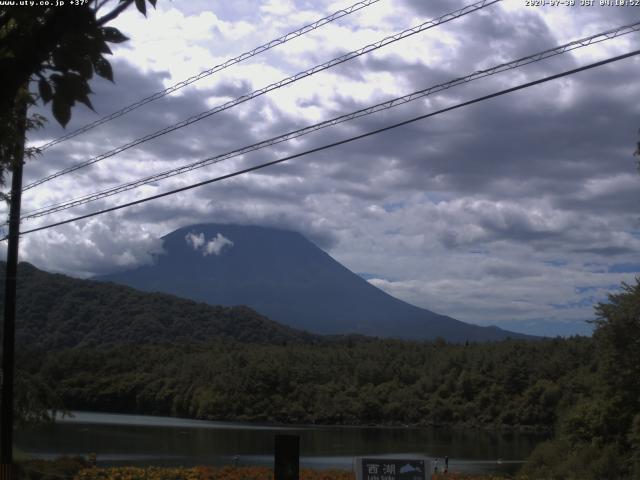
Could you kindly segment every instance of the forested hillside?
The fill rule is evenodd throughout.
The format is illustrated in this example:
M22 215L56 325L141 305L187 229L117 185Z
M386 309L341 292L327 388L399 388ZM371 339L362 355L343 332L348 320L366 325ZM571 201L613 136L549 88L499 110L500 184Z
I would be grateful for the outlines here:
M231 339L245 342L273 344L323 342L322 338L276 323L246 307L217 307L165 294L141 292L129 287L73 278L41 271L27 263L20 263L17 296L16 340L19 349L38 349L51 350L73 347L102 347L126 344L185 343L205 342L214 339ZM0 302L4 301L4 278L5 262L0 264Z

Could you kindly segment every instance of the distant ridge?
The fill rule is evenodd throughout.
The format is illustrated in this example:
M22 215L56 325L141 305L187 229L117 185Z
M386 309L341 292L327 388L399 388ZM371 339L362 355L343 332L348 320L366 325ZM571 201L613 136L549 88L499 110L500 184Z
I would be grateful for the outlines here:
M441 337L452 342L501 340L508 338L535 338L494 327L483 327L466 323L408 304L385 293L346 268L299 233L267 227L214 224L200 224L179 229L163 237L163 254L157 255L154 264L141 266L132 270L100 276L97 280L115 282L143 290L163 292L215 305L246 305L272 319L298 329L320 334L359 334L373 336L431 340Z

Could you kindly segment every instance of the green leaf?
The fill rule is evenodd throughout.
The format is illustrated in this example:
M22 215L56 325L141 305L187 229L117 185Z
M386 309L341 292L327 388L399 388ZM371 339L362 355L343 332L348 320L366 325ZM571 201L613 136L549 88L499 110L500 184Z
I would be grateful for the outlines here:
M81 61L79 64L79 66L78 70L82 76L86 79L91 79L93 75L93 66L89 57L85 56Z
M76 87L77 83L75 80L76 75L69 73L65 73L65 74L54 80L55 89L54 100L72 105L75 101L77 94L77 89Z
M151 5L155 8L156 6L156 1L158 0L148 0Z
M70 50L63 48L57 47L52 53L53 64L60 69L64 70L68 70L71 66L71 54Z
M135 0L136 7L140 12L141 13L146 16L146 0Z
M112 52L106 42L102 41L100 43L99 41L98 52L101 53L112 54Z
M96 73L100 76L109 80L113 82L113 74L112 69L110 64L107 60L101 57L94 61L94 68Z
M95 112L95 110L87 94L79 94L77 100L82 103Z
M71 115L71 105L59 96L55 95L53 98L52 109L53 114L56 120L64 127L66 127L66 125L70 119Z
M124 35L117 29L113 27L105 27L101 29L104 40L108 42L115 43L121 43L130 39Z
M38 84L39 92L44 104L46 104L51 100L53 96L53 92L51 87L45 78L40 79Z

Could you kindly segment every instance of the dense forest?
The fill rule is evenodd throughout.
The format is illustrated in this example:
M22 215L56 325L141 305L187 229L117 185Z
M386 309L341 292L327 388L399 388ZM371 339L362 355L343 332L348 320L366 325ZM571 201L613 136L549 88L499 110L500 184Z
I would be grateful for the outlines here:
M324 345L260 345L222 342L187 346L121 346L104 350L72 349L49 354L42 358L30 355L31 372L47 379L68 408L192 417L200 419L335 424L399 424L496 426L551 430L559 413L574 404L587 386L595 367L593 345L589 339L536 341L513 341L490 344L452 345L441 343L412 343L394 340L343 340Z

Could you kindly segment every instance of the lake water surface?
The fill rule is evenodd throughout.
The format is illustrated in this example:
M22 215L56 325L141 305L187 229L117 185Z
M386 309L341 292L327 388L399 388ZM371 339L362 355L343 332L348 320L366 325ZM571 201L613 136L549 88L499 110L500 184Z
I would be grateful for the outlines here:
M273 465L274 435L280 433L300 435L301 467L322 469L333 468L351 470L355 456L380 456L422 458L431 459L449 457L450 470L479 473L514 473L541 439L540 435L491 432L466 429L372 427L273 426L252 424L214 422L163 417L83 412L73 412L74 418L60 419L52 425L16 432L16 445L23 452L41 458L54 458L61 455L85 455L96 452L99 465L159 465L174 466L215 465L232 464L236 455L240 465Z

